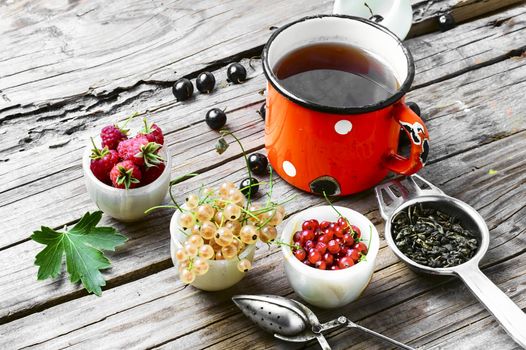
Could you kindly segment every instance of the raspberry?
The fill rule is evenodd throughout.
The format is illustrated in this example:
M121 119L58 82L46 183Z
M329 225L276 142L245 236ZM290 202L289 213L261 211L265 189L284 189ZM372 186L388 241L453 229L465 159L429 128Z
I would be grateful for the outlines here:
M118 154L115 150L109 150L106 146L102 149L98 149L95 144L93 137L91 140L94 147L90 156L91 159L90 164L90 168L95 177L101 181L105 183L110 183L110 178L109 174L114 165L118 163L119 159Z
M162 174L165 169L165 163L161 163L156 166L150 167L146 167L143 171L143 173L142 184L145 185L149 184L153 182Z
M126 140L128 138L127 136L128 130L121 129L118 125L109 125L104 127L101 131L100 135L102 142L102 146L112 150L117 149L118 145L122 140Z
M144 121L144 126L138 134L143 135L147 137L149 142L154 142L158 144L163 145L164 143L164 136L159 126L154 123L152 123L148 125L146 117L142 120Z
M149 167L160 164L163 160L158 154L159 149L162 148L160 144L154 142L150 142L146 136L142 135L138 135L134 138L125 140L120 142L117 149L120 158L124 160L129 160L139 166L145 165Z
M137 187L141 185L142 174L138 166L129 160L126 160L116 164L111 170L110 175L111 181L114 187L119 188L124 188L128 189Z

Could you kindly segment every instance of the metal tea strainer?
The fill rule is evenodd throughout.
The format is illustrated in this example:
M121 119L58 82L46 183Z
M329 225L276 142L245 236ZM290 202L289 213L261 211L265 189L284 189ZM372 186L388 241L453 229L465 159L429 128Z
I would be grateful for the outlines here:
M291 342L306 342L315 339L317 339L322 349L327 350L331 349L322 333L341 327L355 328L395 345L403 349L414 350L414 349L397 341L354 323L344 316L341 316L334 320L321 324L315 314L308 308L304 305L294 300L274 295L239 295L232 298L233 302L238 306L245 315L259 326L279 339Z
M470 290L496 319L516 343L526 349L526 314L503 292L488 278L481 272L478 266L481 259L489 248L489 231L484 220L476 210L462 201L446 195L438 188L418 175L413 175L409 177L395 179L378 186L375 189L380 208L380 212L385 221L385 239L398 258L407 264L412 269L418 272L440 275L454 275L460 277ZM458 218L464 227L474 233L478 237L479 246L475 255L465 263L456 266L444 268L432 268L415 262L402 253L395 244L392 234L392 222L398 213L417 204L424 204L426 207L436 209L451 216Z

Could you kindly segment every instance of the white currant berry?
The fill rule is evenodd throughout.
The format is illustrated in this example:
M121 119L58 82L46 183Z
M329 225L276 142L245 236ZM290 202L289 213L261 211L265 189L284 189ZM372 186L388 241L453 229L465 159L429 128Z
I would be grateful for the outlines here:
M240 222L236 220L237 221L227 221L224 226L230 229L234 235L238 235L240 231L241 227L241 223Z
M241 191L239 189L235 188L231 188L228 192L228 197L227 195L228 200L229 200L234 203L241 203L245 198Z
M214 217L215 211L213 207L208 204L206 204L198 206L195 212L197 220L201 222L209 221L210 220Z
M193 245L198 248L202 246L204 243L204 241L202 237L198 234L194 234L187 238L187 242Z
M262 228L261 227L259 237L262 242L267 243L268 243L274 240L277 236L277 231L275 227L271 226L266 226Z
M249 224L243 226L240 231L239 236L242 242L246 244L252 244L256 243L257 239L259 238L259 234L258 229L253 225Z
M186 199L186 204L187 208L192 209L198 208L197 207L199 203L199 197L195 194L190 194Z
M209 221L204 221L206 222L203 222L200 228L200 234L204 239L208 240L212 239L215 235L217 228L215 224Z
M231 244L223 247L222 248L222 254L225 259L231 259L238 255L237 247Z
M186 254L184 249L178 249L175 254L176 258L176 259L178 262L182 262L186 260L187 258L187 254Z
M195 219L194 219L193 215L187 212L183 212L179 217L178 223L183 229L184 230L191 228L195 223Z
M182 283L188 284L192 283L195 279L196 276L194 272L190 270L186 269L184 269L184 270L180 272L180 279Z
M211 245L205 244L199 248L198 254L200 258L207 260L211 259L214 255L214 250Z
M233 241L234 237L232 232L229 228L225 227L220 227L216 232L214 239L217 244L223 247L229 245Z
M245 272L249 271L252 267L252 266L251 262L247 259L242 259L238 262L237 267L240 272Z
M240 217L242 212L241 207L235 204L228 204L223 210L223 216L227 219L232 221L236 220Z
M209 265L207 261L204 259L198 258L194 260L193 265L195 272L198 276L199 276L203 275L207 273L209 269Z

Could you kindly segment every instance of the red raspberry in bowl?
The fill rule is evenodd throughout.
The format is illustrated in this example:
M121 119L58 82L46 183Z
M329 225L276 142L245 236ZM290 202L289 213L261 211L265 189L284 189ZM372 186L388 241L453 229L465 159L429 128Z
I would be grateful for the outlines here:
M94 147L90 156L90 168L96 178L101 181L105 183L110 183L110 172L114 165L118 163L119 159L118 154L115 150L109 150L106 146L102 149L98 149L93 139L91 139L92 143Z
M165 169L165 164L163 163L158 164L158 165L150 167L145 167L142 173L143 176L141 181L142 185L146 185L151 183L155 181L163 172Z
M164 143L164 136L162 132L162 131L158 125L154 123L148 124L147 119L145 118L143 119L144 125L144 127L139 131L138 135L143 135L147 138L149 142L154 142L158 144L163 145Z
M142 174L138 166L129 160L124 160L113 167L110 173L110 176L113 186L117 188L124 188L128 189L138 187L142 178Z
M149 167L160 164L163 160L158 153L161 146L160 144L154 142L150 142L146 136L142 135L138 135L134 138L125 140L120 142L117 149L119 154L119 157L125 160L129 160L139 166L145 165Z
M116 150L120 142L128 138L128 130L121 128L116 124L106 126L101 130L100 135L102 141L101 143L103 147L106 147L111 150Z

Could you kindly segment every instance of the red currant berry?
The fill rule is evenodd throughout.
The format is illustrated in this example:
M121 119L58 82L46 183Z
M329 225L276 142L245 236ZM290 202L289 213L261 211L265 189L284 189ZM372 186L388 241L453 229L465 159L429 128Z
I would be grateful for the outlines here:
M332 265L334 261L334 257L330 252L326 252L323 256L323 260L325 261L327 265Z
M327 221L323 221L319 224L319 228L322 230L326 230L329 227L331 223Z
M345 245L351 247L354 243L355 242L353 237L352 235L348 233L343 236L342 240Z
M344 234L343 230L341 226L339 226L334 229L334 236L339 237L337 238L341 238L345 235Z
M316 231L318 229L319 225L317 220L313 219L303 222L302 227L303 231L304 230Z
M311 240L313 240L315 236L313 231L309 230L303 230L301 234L304 241Z
M343 269L348 268L354 265L354 260L349 257L344 257L339 260L339 264L338 265L340 269Z
M324 255L327 249L327 244L326 244L322 242L318 242L315 247L316 250L320 252L320 254Z
M340 245L336 240L332 240L328 242L327 247L328 251L333 254L337 254L340 250Z
M330 229L334 229L339 226L335 223L333 222L332 221L329 225L329 226Z
M325 262L326 261L320 260L315 263L315 267L321 270L326 270L327 266Z
M343 228L347 227L348 225L348 224L347 220L342 217L339 217L337 221L338 226L342 227Z
M352 260L356 262L359 260L360 256L360 252L356 249L351 248L346 250L346 256L351 258Z
M355 243L355 248L359 250L359 251L365 255L365 253L366 255L368 250L367 247L364 242L360 242L356 244Z
M339 270L340 268L336 265L332 265L330 269L331 270L336 271L334 270Z
M293 254L297 259L301 261L305 260L306 256L306 251L304 249L300 248L301 249L296 249Z
M301 241L301 231L297 231L293 236L293 241L294 243L298 243L302 244L300 243Z
M327 244L331 239L330 238L327 234L322 234L324 235L319 236L318 241L319 242Z
M332 240L334 236L334 230L328 229L324 231L325 235L327 235L329 238L329 240Z
M306 240L304 244L304 248L305 250L309 250L315 247L315 243L311 240Z
M308 261L313 264L321 260L321 253L314 249L311 249L308 254Z
M361 233L360 229L356 226L355 225L351 225L352 230L355 234L356 239L361 237Z

